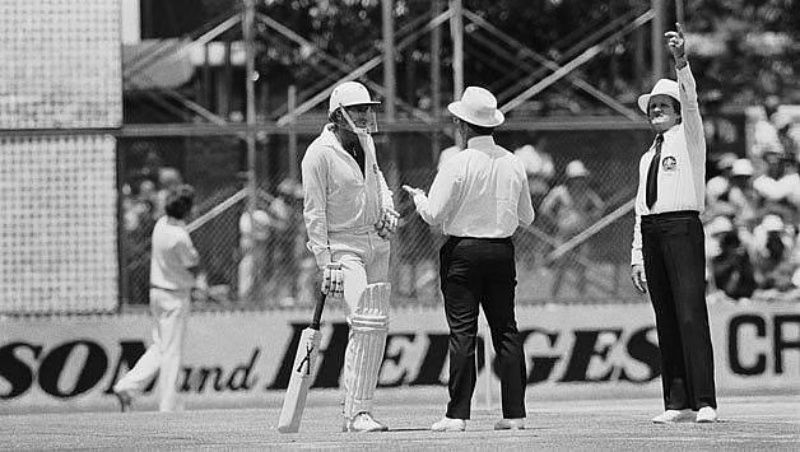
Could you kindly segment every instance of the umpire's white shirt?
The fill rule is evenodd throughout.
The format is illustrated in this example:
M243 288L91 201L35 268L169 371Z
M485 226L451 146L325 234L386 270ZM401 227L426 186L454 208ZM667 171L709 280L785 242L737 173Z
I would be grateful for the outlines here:
M641 216L646 215L688 210L692 210L700 212L704 211L705 189L706 144L697 96L696 84L688 64L676 72L679 89L682 122L664 132L657 182L657 199L651 210L646 204L646 190L648 169L655 154L655 140L647 152L642 155L639 166L639 182L635 206L636 217L632 247L631 260L632 265L643 264L641 228Z
M365 154L365 170L363 174L357 162L342 146L331 129L332 125L328 123L319 136L310 144L302 161L302 179L304 191L304 218L309 240L307 246L313 253L319 267L323 267L332 260L329 245L329 232L362 232L375 231L375 225L382 217L382 207L393 208L392 192L388 188L383 175L377 164L374 143L371 137L360 140Z
M199 262L199 255L195 248L187 231L184 222L164 215L157 222L152 233L152 242L150 284L155 287L176 291L190 291L195 281L194 275L187 269L198 266Z
M510 237L519 225L528 225L532 223L534 215L526 174L521 160L503 147L496 145L491 136L479 136L469 140L466 148L446 161L435 178L428 195L418 194L414 196L415 205L423 220L432 225L441 224L444 235L462 237L489 238L501 238Z

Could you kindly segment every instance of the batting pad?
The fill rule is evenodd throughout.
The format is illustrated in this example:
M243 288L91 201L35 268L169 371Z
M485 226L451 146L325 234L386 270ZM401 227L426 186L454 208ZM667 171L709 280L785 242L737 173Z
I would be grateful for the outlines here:
M344 381L345 395L344 414L347 418L351 418L360 411L371 411L372 400L378 380L378 376L383 359L388 328L389 301L391 290L391 284L387 283L369 284L361 297L359 304L348 320L350 327L349 339L345 357Z

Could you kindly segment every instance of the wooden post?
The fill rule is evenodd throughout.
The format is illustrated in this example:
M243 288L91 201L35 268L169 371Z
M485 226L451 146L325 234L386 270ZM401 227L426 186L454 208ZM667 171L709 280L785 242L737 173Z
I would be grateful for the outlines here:
M204 55L201 77L201 102L204 107L212 111L213 98L212 67L211 69L209 43L207 43L203 45L203 57Z
M652 8L654 10L655 16L652 21L651 33L652 65L652 82L654 83L659 79L664 77L665 73L665 66L664 33L665 15L664 0L651 0Z
M229 119L230 107L230 91L232 83L231 45L231 41L227 39L224 43L224 65L221 73L221 77L216 78L216 94L217 106L216 113L227 121Z
M441 124L441 58L442 36L441 27L437 26L431 32L430 50L431 58L430 74L431 80L431 114L437 126L432 134L431 147L431 153L433 166L436 167L441 149L441 132L438 128ZM436 17L443 11L443 4L442 0L432 0L432 17Z
M383 84L385 91L384 108L385 116L387 123L391 124L395 123L396 83L394 29L393 6L395 0L382 0L382 24L383 48ZM395 141L389 138L386 143L388 147L390 156L390 164L388 168L387 183L390 187L398 187L399 183L399 165Z
M246 56L245 85L246 91L246 114L247 174L248 196L247 208L251 216L256 207L257 193L256 172L255 168L256 164L255 133L256 122L254 77L255 73L254 63L254 44L253 40L255 7L254 0L244 0L245 7L243 12L244 16L242 24Z
M289 149L289 172L290 178L294 181L299 181L298 168L297 135L294 118L289 125L288 147ZM297 90L295 85L291 84L288 89L288 113L293 113L296 107Z
M675 0L676 18L676 22L680 23L683 27L685 19L684 1L682 0Z
M384 110L387 122L393 123L395 119L396 88L395 71L394 21L393 18L393 0L382 0L382 17L383 57L383 83L385 91Z
M450 0L450 8L453 13L450 23L451 32L453 44L453 100L460 100L464 88L463 65L463 7L462 0ZM456 145L461 147L465 146L459 134L455 134Z

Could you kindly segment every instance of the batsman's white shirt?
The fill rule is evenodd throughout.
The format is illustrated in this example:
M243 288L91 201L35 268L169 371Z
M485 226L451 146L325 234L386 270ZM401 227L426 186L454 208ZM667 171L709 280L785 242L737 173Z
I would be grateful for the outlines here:
M199 255L195 248L187 231L184 222L164 215L157 222L152 233L152 245L150 282L152 286L175 291L190 291L195 281L194 275L187 269L199 265Z
M465 149L447 160L435 178L428 195L418 194L414 196L415 205L422 218L431 225L442 224L443 234L457 237L500 238L510 237L519 225L530 225L535 216L531 201L526 173L522 161L503 147L496 145L491 136L479 136L469 140Z
M392 194L377 163L374 143L371 137L365 137L360 140L365 153L365 169L363 175L357 162L341 145L331 129L332 125L327 124L319 137L310 144L302 161L302 179L304 191L304 217L309 239L308 247L314 254L317 264L321 268L331 261L330 233L357 233L374 232L376 223L381 219L382 207L393 208Z
M665 132L660 156L661 160L657 180L657 199L651 210L646 204L646 190L648 169L655 154L655 142L641 157L639 167L639 182L635 206L635 222L631 258L632 265L643 264L641 228L641 216L646 215L688 210L703 211L705 206L705 186L706 144L702 119L700 113L695 80L688 64L677 71L682 121Z

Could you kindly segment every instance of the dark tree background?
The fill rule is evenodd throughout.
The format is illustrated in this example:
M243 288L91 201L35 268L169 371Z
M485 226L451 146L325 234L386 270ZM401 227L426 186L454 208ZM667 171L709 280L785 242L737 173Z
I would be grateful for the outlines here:
M800 103L800 2L793 0L684 0L692 65L703 94L719 99L723 106L738 107L759 103L768 93L780 96L788 103ZM539 54L564 65L572 47L603 26L624 15L636 16L647 10L651 2L640 0L463 0L464 7L483 17L495 27ZM332 56L355 66L381 53L381 0L262 0L257 3L258 11L285 25ZM278 115L288 84L297 85L302 100L341 75L308 48L301 48L262 24L258 32L259 50L256 68L262 76L258 83L267 85ZM597 56L574 73L623 102L633 105L636 94L651 83L649 75L650 59L649 26L611 42ZM184 35L242 7L238 0L169 1L142 0L143 37L167 37ZM512 87L515 82L530 74L523 63L538 68L541 64L517 54L519 65L480 42L489 38L513 55L518 50L504 44L465 20L465 76L467 84L483 84L500 93ZM430 95L430 38L426 34L397 55L397 92L404 100L425 108ZM530 108L541 114L602 114L607 112L594 100L562 81L532 100ZM394 18L397 31L431 16L434 0L394 0ZM450 31L445 25L442 33L443 93L452 92ZM674 22L674 2L667 0L668 22ZM380 66L369 73L371 80L383 81ZM223 38L240 39L238 31ZM445 93L443 103L451 100Z

